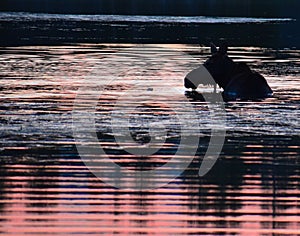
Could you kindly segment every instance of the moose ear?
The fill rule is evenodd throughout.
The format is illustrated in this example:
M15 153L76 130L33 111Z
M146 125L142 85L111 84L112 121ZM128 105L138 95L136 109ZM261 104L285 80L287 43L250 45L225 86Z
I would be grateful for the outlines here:
M211 49L211 54L214 54L218 52L218 50L216 46L212 43L210 43Z
M228 47L226 42L222 42L222 43L219 48L219 52L223 54L227 54Z

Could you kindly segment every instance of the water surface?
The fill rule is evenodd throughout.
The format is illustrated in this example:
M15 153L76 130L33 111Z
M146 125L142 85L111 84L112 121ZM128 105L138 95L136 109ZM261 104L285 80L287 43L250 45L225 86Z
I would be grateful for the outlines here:
M299 19L290 11L285 14L272 14L272 17L264 14L243 14L239 11L234 14L217 14L214 10L214 14L206 12L199 15L198 13L191 16L181 15L172 16L163 14L159 15L146 15L140 14L136 15L126 14L121 15L105 14L95 14L91 15L77 14L60 14L17 12L0 12L0 33L4 36L0 38L0 46L41 45L56 45L80 43L177 43L203 44L207 45L212 41L216 42L221 38L226 38L230 45L241 46L252 46L280 48L299 48Z
M237 61L244 61L264 75L274 92L274 97L261 101L238 101L225 103L227 120L225 125L227 132L226 139L221 155L213 169L204 177L198 177L198 170L208 145L211 125L207 103L194 97L186 96L181 77L195 66L194 61L203 62L209 54L209 48L187 45L157 45L145 55L129 48L137 45L88 44L70 46L46 47L42 46L1 48L0 65L0 120L1 158L0 206L1 216L0 233L4 235L33 235L46 234L69 235L73 234L86 235L111 234L130 235L204 235L234 234L243 235L298 235L300 227L299 140L299 109L300 103L299 50L274 50L256 47L230 48L229 54ZM195 159L184 173L164 187L146 192L116 189L96 178L83 163L78 155L72 133L72 117L73 103L79 88L88 76L92 86L103 88L96 110L96 126L99 142L114 161L120 165L133 169L149 169L161 166L172 157L180 141L180 128L171 104L182 104L177 113L185 114L185 103L193 104L198 117L188 117L188 122L195 124L200 121L200 134L190 129L191 136L200 135L199 147ZM136 91L150 91L163 86L176 88L182 96L163 94L159 97L123 96L124 101L129 105L142 102L131 118L131 132L136 142L143 144L149 142L148 122L166 127L168 138L163 147L152 157L136 156L124 152L116 143L110 119L115 104L125 91L130 90L138 77L141 85ZM113 77L116 81L103 87L102 80ZM197 92L209 94L213 88L201 87ZM101 68L101 80L94 73L95 68ZM123 61L116 57L121 53L126 54ZM116 126L122 128L121 115ZM133 143L122 143L128 147ZM174 51L185 52L180 55ZM147 57L147 62L140 59Z

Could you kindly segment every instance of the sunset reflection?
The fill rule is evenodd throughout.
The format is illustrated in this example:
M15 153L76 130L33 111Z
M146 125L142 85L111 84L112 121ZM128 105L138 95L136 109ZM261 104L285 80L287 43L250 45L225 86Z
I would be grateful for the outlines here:
M133 235L201 235L205 234L222 235L234 234L243 235L295 235L299 233L300 222L299 149L299 107L300 101L299 78L295 71L299 69L299 50L283 50L279 60L273 63L274 52L263 48L230 48L230 52L235 59L247 62L265 75L274 92L274 97L263 101L239 101L226 103L227 131L226 141L219 159L213 169L204 177L198 177L198 170L208 145L210 137L207 102L188 97L186 101L174 95L147 96L147 92L163 86L175 88L184 96L183 81L177 74L184 75L191 67L189 56L177 58L167 50L179 50L195 57L201 64L209 54L209 48L190 45L163 45L160 51L156 49L148 53L154 58L141 70L139 58L133 51L126 51L128 59L118 66L124 69L124 76L120 76L119 80L103 87L103 81L91 74L96 66L102 66L102 77L112 77L111 71L116 65L116 53L131 48L129 44L85 44L65 47L25 47L1 49L0 94L1 150L1 176L0 189L1 233L5 235L33 235L37 234L64 235L76 234ZM114 161L124 167L135 169L152 169L167 162L176 151L180 140L180 127L177 123L172 104L183 104L188 101L193 104L201 122L200 141L196 156L184 173L166 186L152 191L140 192L113 188L94 176L83 163L77 152L72 134L72 112L74 99L82 82L87 76L91 76L91 87L99 88L99 100L95 111L97 135L100 143ZM146 123L168 121L166 128L168 136L158 152L150 157L135 156L125 152L115 143L115 135L112 131L110 117L116 102L125 91L132 88L140 73L144 73L150 81L142 81L138 91L146 91L144 96L123 97L127 105L140 104L131 117L131 133L135 141L145 144L150 140ZM278 77L272 72L277 68L287 68ZM196 119L192 117L186 120L194 125ZM176 113L184 112L184 105ZM145 70L151 64L153 70ZM191 130L191 135L200 135ZM111 63L101 64L104 60ZM122 144L129 146L133 143Z

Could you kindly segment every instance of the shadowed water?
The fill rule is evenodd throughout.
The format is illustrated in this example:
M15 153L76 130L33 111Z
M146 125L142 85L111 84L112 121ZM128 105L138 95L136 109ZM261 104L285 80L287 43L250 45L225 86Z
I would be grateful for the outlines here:
M145 61L139 51L129 49L134 45L107 45L84 44L75 46L45 47L21 47L1 48L0 63L0 155L1 171L0 194L0 233L4 235L34 235L38 234L77 235L117 234L124 235L201 235L205 234L218 235L222 234L255 235L298 235L300 226L300 203L299 150L300 144L299 109L300 104L299 51L286 49L276 51L263 48L230 48L229 54L236 61L244 61L265 76L274 93L274 97L261 101L238 101L225 103L227 135L221 155L213 169L203 177L198 177L198 170L210 139L211 120L207 102L185 93L182 76L195 67L194 59L201 63L209 56L209 49L188 45L159 45L146 53L149 58ZM146 170L161 166L169 160L179 147L181 130L176 114L186 114L186 103L192 104L198 117L185 117L191 126L200 124L200 134L193 129L189 130L191 136L200 136L199 148L193 161L184 173L164 187L146 192L117 189L96 178L83 163L77 152L72 131L72 117L73 103L78 91L86 77L90 78L90 86L99 88L99 99L95 112L96 129L99 142L111 159L120 165L130 169ZM165 127L167 137L165 142L158 130L154 135L160 150L151 156L136 156L123 151L121 147L131 147L133 143L116 144L115 139L123 133L112 132L125 128L121 113L112 126L110 118L114 109L119 109L122 105L115 105L121 96L126 106L139 104L130 118L130 131L134 141L141 144L150 143L149 123ZM148 91L155 91L159 87L174 88L183 96L161 93L156 97L146 95ZM126 91L132 89L138 78L140 84L135 95L126 96ZM213 89L209 87L200 87L197 92L209 95ZM175 104L181 104L175 113L171 107ZM120 54L124 56L123 60L117 59ZM105 82L111 79L115 80L109 83ZM96 77L95 68L99 71ZM179 54L172 51L184 52Z
M234 17L227 12L231 7L226 7L226 13L216 13L215 9L211 14L201 7L196 9L200 11L204 11L201 16L198 12L192 16L180 15L173 16L174 12L170 15L158 15L149 13L145 15L138 14L134 15L127 14L121 15L111 15L59 14L36 13L20 12L0 12L0 30L1 34L0 43L1 46L39 45L56 45L80 43L173 43L185 43L196 44L200 43L207 45L212 41L216 41L220 38L226 38L229 44L237 46L243 46L247 45L252 46L282 48L288 47L290 48L294 47L299 48L299 23L298 14L294 15L291 10L292 5L287 4L290 10L286 13L273 17L267 16L265 11L261 16L256 10L254 15L258 15L260 17L250 17L249 12L244 14L238 11L234 14Z

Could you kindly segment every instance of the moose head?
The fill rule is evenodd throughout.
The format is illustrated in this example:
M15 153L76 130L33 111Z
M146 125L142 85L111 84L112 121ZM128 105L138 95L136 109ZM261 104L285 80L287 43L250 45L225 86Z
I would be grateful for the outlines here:
M205 85L208 84L214 85L216 82L220 87L225 88L230 80L230 72L234 70L235 64L228 56L227 53L228 48L226 42L223 42L218 49L212 42L211 45L211 55L209 59L205 61L203 65L213 78L213 81L207 81L207 79L199 78L197 75L197 69L196 69L188 74L185 79L184 84L186 88L190 88L195 89L199 86L200 83Z

